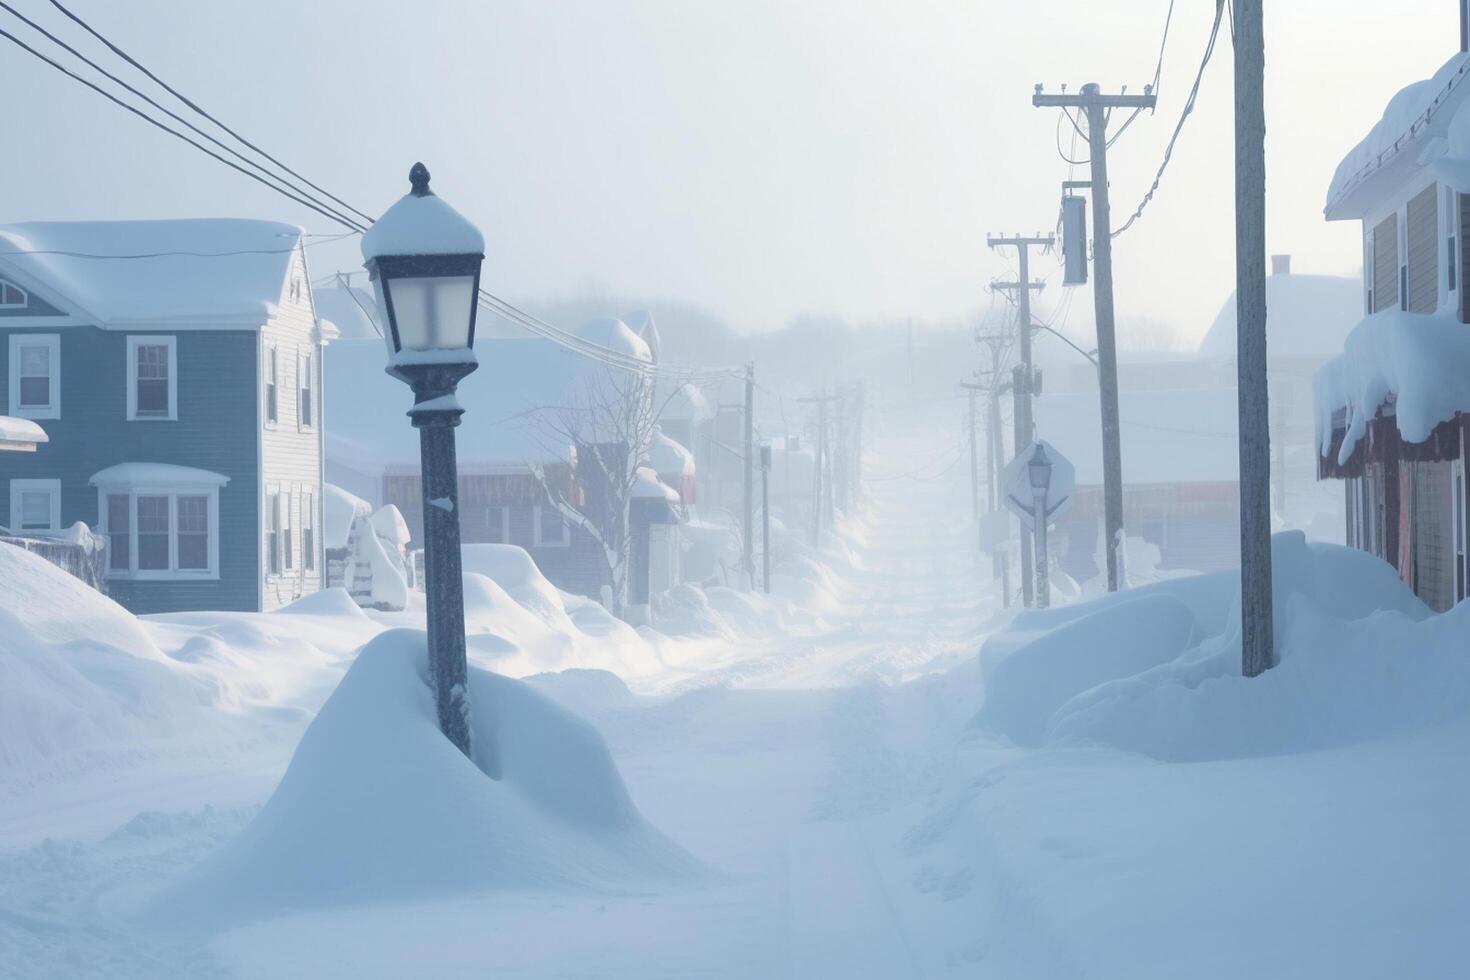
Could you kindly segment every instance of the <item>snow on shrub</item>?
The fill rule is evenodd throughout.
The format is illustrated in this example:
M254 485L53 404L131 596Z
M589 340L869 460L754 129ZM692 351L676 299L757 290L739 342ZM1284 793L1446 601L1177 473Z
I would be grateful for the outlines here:
M499 888L550 888L695 880L705 873L697 861L646 822L635 807L599 732L525 683L470 666L469 682L475 761L465 758L438 730L427 674L424 632L394 629L375 638L363 650L305 733L277 790L245 829L191 872L168 886L151 905L160 924L225 923L297 909Z

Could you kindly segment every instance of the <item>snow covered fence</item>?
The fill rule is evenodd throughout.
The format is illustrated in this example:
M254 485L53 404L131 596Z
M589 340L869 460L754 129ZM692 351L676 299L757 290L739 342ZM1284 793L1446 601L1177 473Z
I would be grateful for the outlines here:
M0 542L25 550L60 568L100 592L105 592L106 537L93 533L85 524L79 522L66 531L44 536L0 534Z

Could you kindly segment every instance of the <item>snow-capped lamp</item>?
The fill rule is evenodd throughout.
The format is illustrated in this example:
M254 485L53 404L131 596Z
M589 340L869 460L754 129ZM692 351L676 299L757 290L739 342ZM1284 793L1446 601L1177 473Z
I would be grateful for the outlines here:
M415 405L407 412L421 439L428 660L441 732L466 755L473 757L468 697L455 432L464 411L457 401L457 384L477 368L473 345L484 240L478 228L429 190L430 175L423 163L416 163L409 173L412 190L394 204L362 235L362 255L375 291L389 353L388 372L411 386Z
M455 360L454 352L460 352L459 360L471 362L480 273L484 257L484 238L477 228L429 188L430 174L423 163L416 163L409 173L412 190L394 204L362 235L361 252L375 291L392 367L415 363L441 363Z

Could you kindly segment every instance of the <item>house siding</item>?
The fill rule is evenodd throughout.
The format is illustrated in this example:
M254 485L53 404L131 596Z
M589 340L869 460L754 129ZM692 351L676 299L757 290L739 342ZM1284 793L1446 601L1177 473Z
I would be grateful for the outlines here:
M266 529L263 522L258 542L260 566L266 573L262 578L262 608L273 609L321 589L325 557L322 548L322 355L304 259L299 248L285 279L277 313L261 330L256 358L260 366L259 407L261 421L261 513L265 514L265 495L278 490L290 502L291 560L279 576L269 574L266 552ZM266 421L266 358L273 347L278 355L277 421L273 426ZM302 423L299 367L307 354L311 357L313 407L310 427ZM304 501L310 496L316 550L310 571L305 567L303 548ZM298 284L298 294L292 297L292 281Z
M7 487L10 479L58 479L61 484L61 525L82 521L95 528L99 524L98 490L88 482L97 471L122 462L167 463L218 472L230 480L219 492L219 576L218 580L144 581L109 578L108 593L135 613L199 609L250 610L259 605L257 548L259 485L255 452L257 419L254 413L256 331L169 331L165 330L105 331L89 326L7 328L0 323L0 363L7 359L10 334L55 332L60 335L61 418L42 422L50 441L35 453L0 455L0 483ZM129 335L177 337L177 421L127 421L127 339ZM0 524L10 524L9 493L0 493ZM9 365L0 370L0 390L8 385Z

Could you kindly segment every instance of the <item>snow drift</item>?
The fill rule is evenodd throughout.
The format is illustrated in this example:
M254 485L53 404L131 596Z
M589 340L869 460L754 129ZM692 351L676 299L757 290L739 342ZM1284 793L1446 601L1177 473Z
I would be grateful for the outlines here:
M980 654L985 673L985 699L973 723L1024 745L1090 740L1172 761L1223 758L1306 750L1350 743L1463 713L1470 708L1470 666L1461 649L1470 614L1470 605L1435 619L1383 561L1351 548L1307 542L1301 532L1286 532L1272 538L1276 666L1261 677L1247 680L1240 675L1239 587L1234 572L1172 580L1057 611L1019 615L1008 632L988 641Z
M394 629L375 638L363 650L304 735L277 790L245 830L155 900L151 913L159 922L207 925L304 908L497 888L605 887L630 882L697 880L703 873L698 862L644 821L633 803L598 731L525 684L470 666L469 681L475 761L467 759L439 733L428 683L424 633Z

